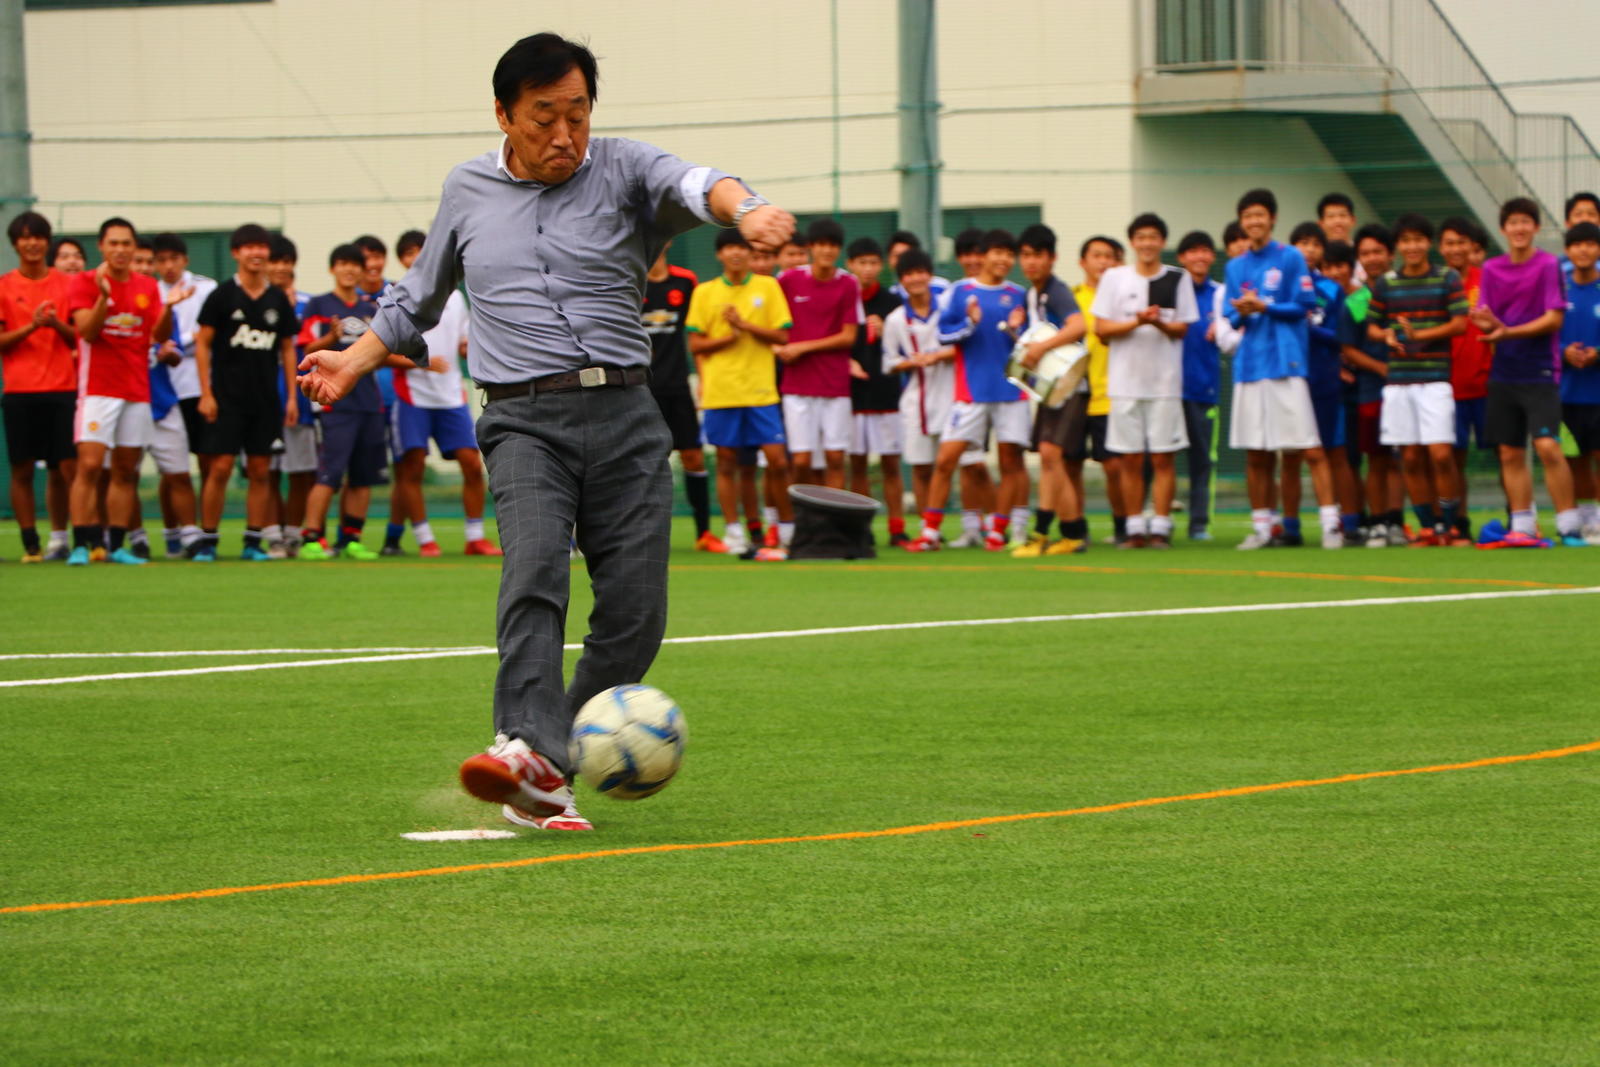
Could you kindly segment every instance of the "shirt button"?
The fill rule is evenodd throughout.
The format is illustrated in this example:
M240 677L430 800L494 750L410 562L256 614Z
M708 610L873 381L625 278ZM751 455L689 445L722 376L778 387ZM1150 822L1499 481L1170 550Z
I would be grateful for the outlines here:
M549 265L545 265L543 269L544 273L549 273L550 269Z
M543 233L543 229L542 225L538 225L536 231L539 235Z

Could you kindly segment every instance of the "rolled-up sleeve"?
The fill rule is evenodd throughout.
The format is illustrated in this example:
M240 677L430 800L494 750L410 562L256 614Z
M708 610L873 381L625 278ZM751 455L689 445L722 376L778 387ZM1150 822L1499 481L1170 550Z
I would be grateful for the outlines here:
M427 367L429 360L429 347L423 335L438 324L447 302L461 284L461 267L458 253L459 231L453 208L453 176L444 186L438 211L421 251L404 278L379 299L377 312L370 326L390 352L408 357L420 367Z
M633 141L621 141L629 148L629 162L642 197L657 228L674 235L684 232L701 223L722 225L710 212L708 202L709 191L720 181L733 176L711 167L693 164L651 145Z

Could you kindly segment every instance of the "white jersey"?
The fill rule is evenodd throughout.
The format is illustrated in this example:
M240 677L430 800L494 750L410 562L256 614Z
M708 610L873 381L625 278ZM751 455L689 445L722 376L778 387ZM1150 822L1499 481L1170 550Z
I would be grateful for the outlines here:
M1171 338L1153 325L1145 324L1108 342L1107 394L1112 398L1134 399L1183 398L1183 340ZM1109 268L1101 277L1090 312L1098 320L1117 322L1133 319L1148 306L1159 306L1162 323L1193 323L1199 318L1192 280L1185 270L1165 265L1152 277L1144 277L1133 264Z
M900 409L907 422L907 430L925 435L935 435L943 432L955 394L955 370L953 361L946 360L912 371L906 375L907 386L901 395ZM908 304L902 304L885 319L883 330L883 366L885 373L920 352L932 352L944 348L939 339L939 309L936 303L926 318L918 318Z
M460 407L467 403L459 361L461 343L468 338L469 310L460 290L452 292L446 302L436 326L422 335L427 345L429 355L443 357L447 364L443 373L418 368L403 371L403 382L397 377L397 393L401 399L418 407L433 409L448 409Z
M168 376L176 394L181 399L197 398L201 392L195 360L195 337L198 327L197 319L206 299L217 287L217 282L210 278L185 271L177 285L189 285L194 287L193 294L173 307L173 340L180 346L182 358L179 364L168 368ZM158 284L163 301L175 286L158 279Z

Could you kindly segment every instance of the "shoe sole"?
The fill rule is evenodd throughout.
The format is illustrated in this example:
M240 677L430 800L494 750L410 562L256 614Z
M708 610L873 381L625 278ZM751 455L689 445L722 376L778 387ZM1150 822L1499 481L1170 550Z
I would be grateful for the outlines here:
M500 761L485 754L471 757L462 763L459 773L461 783L466 792L478 799L491 803L507 805L514 801L533 814L549 817L563 813L571 798L541 790L523 781Z
M511 824L528 829L559 831L591 831L595 828L587 819L567 817L564 813L543 818L531 818L510 804L502 805L502 817Z

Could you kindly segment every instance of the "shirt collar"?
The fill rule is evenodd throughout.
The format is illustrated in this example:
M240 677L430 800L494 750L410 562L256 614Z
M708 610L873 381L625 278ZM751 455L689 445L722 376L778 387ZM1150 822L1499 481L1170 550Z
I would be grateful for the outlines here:
M510 143L508 137L503 136L501 145L497 153L497 168L506 178L515 183L522 185L545 187L545 183L534 180L524 180L516 177L509 169L507 163L510 152ZM591 156L591 145L586 145L585 157L574 172L574 176L589 165Z

